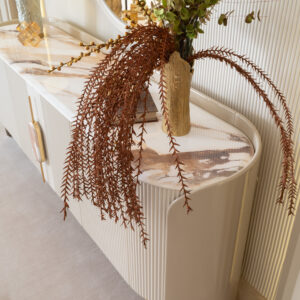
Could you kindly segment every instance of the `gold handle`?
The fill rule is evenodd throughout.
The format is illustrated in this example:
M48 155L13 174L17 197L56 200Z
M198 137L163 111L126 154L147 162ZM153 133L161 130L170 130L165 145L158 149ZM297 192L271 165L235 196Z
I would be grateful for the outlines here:
M32 105L31 98L29 95L28 97L30 110L32 122L34 124L35 123L33 111Z
M37 133L38 139L38 146L41 156L41 161L39 162L40 166L41 173L43 182L45 183L45 177L43 168L43 164L42 164L45 160L45 154L44 147L42 139L41 132L39 124L35 121L33 111L31 98L32 97L28 96L30 111L32 122Z
M46 182L44 173L43 168L42 162L40 162L40 168L43 182L45 183Z

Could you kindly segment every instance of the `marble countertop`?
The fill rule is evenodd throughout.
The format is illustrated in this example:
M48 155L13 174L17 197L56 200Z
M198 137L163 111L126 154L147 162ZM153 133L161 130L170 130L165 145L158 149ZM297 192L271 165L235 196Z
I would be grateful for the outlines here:
M70 68L63 68L61 72L48 73L47 71L53 66L57 66L60 62L69 60L71 56L77 57L84 49L79 44L80 41L61 29L50 25L45 25L46 31L45 37L41 42L38 47L24 47L17 39L18 32L15 24L6 26L0 28L0 57L12 68L24 78L27 83L35 88L40 94L60 111L69 120L73 120L76 110L76 102L81 94L83 85L87 79L91 69L103 56L101 53L95 56L86 57ZM67 23L66 26L71 27Z
M37 48L27 47L22 46L17 38L16 24L0 27L0 57L18 73L64 116L71 121L76 114L76 102L81 93L85 81L91 69L101 58L104 54L93 55L84 59L71 67L66 67L60 72L54 72L50 74L46 71L53 65L57 65L62 61L66 61L72 56L76 57L83 51L79 44L79 40L53 25L46 25L47 35ZM180 156L185 165L184 167L188 185L191 189L195 189L205 184L221 181L247 166L254 154L254 147L245 134L238 129L191 103L191 121L192 125L190 133L183 137L175 138L179 144ZM179 189L181 185L177 183L176 171L169 150L168 137L161 131L161 122L146 123L147 134L145 138L142 167L143 173L140 178L142 181L172 189ZM154 100L159 108L157 86L154 81L150 89ZM161 114L157 113L160 121Z

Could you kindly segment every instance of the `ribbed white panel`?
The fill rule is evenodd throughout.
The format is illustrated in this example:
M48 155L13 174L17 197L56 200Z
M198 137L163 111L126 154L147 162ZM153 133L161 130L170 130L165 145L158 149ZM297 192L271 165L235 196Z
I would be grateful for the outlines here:
M269 300L274 299L280 274L293 224L294 218L287 216L287 210L275 204L281 168L280 162L281 157L278 131L266 107L251 88L248 83L228 67L220 63L206 60L196 63L193 79L193 86L214 98L242 113L253 122L261 134L263 143L263 152L259 177L259 181L254 204L244 263L243 277L264 296ZM223 2L216 10L215 17L219 13L235 9L235 16L229 19L228 27L217 26L217 16L206 26L204 35L195 42L195 49L205 49L212 46L223 46L232 49L241 54L245 54L268 73L277 85L285 94L294 117L295 129L296 175L299 181L300 165L300 15L300 1L290 0L263 1L229 0ZM261 10L262 19L260 23L256 21L250 25L244 23L244 16L253 10L257 11Z
M290 233L293 226L293 218L287 218L286 210L274 204L276 199L276 187L279 179L280 165L280 157L279 138L273 122L265 106L248 84L236 73L218 62L203 61L196 64L193 80L193 86L214 98L242 113L256 125L262 136L264 149L261 163L260 178L255 200L244 265L244 278L255 288L269 300L274 298L282 264L285 256ZM229 47L242 54L246 54L257 64L268 72L287 97L295 119L295 142L297 166L296 173L298 180L300 169L300 83L300 0L223 0L221 5L216 8L216 12L205 29L205 34L198 39L195 44L197 49L215 46ZM116 19L108 18L106 13L92 1L65 1L67 6L73 9L57 10L61 1L52 0L46 1L47 10L50 15L69 20L95 34L104 37L109 37L116 33ZM229 19L227 28L216 25L218 12L225 12L235 8L235 16ZM262 21L248 25L243 22L244 15L254 10L261 9ZM86 19L88 13L90 22Z
M132 278L128 278L134 290L138 291L141 295L147 299L164 299L165 295L165 285L166 257L167 211L171 202L180 196L178 191L160 188L143 183L138 187L139 198L143 200L144 211L146 212L146 229L150 239L146 251L138 237L139 231L134 232L130 231L127 231L129 238L129 254L128 264L131 269Z
M80 205L82 225L122 276L132 287L136 291L142 296L147 299L164 299L165 287L166 255L166 229L167 211L171 202L179 197L179 191L155 187L145 183L141 183L137 192L143 204L146 218L146 229L150 239L146 250L140 240L140 232L138 228L134 231L120 227L120 225L109 219L104 222L100 222L99 211L88 201L81 201Z

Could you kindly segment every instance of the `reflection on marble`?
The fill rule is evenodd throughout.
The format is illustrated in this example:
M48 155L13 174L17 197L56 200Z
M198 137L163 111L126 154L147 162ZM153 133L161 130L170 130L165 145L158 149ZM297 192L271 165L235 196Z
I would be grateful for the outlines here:
M16 25L9 25L4 27L0 27L0 57L5 61L31 85L35 87L43 97L53 105L70 120L74 117L76 110L76 103L77 99L81 94L84 81L88 78L91 68L95 66L103 56L103 54L94 55L86 57L76 64L71 68L65 68L60 72L56 72L50 74L46 71L54 65L58 65L62 61L66 61L72 56L77 56L84 50L79 45L79 40L73 37L62 30L51 25L44 25L45 29L46 35L38 47L25 47L21 45L17 38L18 33L16 29Z
M184 163L186 182L191 190L195 189L206 184L214 183L226 178L243 169L251 160L254 154L254 149L248 138L236 128L210 114L198 107L191 105L191 117L192 121L190 133L183 137L177 137L176 140L179 144L179 157ZM182 188L178 182L177 174L174 163L174 159L168 150L169 146L167 136L161 132L160 126L160 122L146 124L147 135L145 137L145 142L141 169L144 171L140 177L141 180L152 184L174 189ZM137 157L139 151L133 150L134 156Z
M51 25L46 26L47 35L38 48L23 47L17 40L17 32L14 24L0 28L0 57L25 79L30 85L35 87L45 100L52 104L56 109L68 119L72 120L76 112L76 102L81 93L84 84L92 67L96 65L104 54L93 55L86 58L69 68L65 68L60 72L48 73L47 70L53 65L58 65L60 61L66 61L71 56L78 56L82 50L77 39L63 31ZM179 156L183 162L189 188L194 189L206 184L223 180L244 168L251 160L254 154L254 149L248 138L239 130L191 103L191 119L192 125L190 133L183 137L176 137L180 152ZM143 173L140 177L142 181L168 188L176 189L181 188L178 184L172 157L169 152L169 139L161 129L161 113L158 113L159 122L147 123L142 167ZM154 82L149 89L157 106L160 107L157 86ZM138 134L140 124L138 123L135 129ZM135 156L138 152L133 148Z

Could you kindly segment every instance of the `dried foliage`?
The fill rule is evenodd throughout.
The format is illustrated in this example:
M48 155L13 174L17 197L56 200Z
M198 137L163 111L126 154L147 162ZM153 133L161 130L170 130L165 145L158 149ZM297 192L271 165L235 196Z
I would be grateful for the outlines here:
M283 204L284 192L288 190L288 194L289 204L288 209L290 215L294 214L295 208L295 202L297 194L297 185L294 173L294 163L293 142L292 138L293 130L293 124L291 114L288 108L286 99L266 73L246 57L235 53L231 50L220 48L211 48L209 49L200 51L189 58L190 62L192 62L197 59L210 58L225 63L238 72L249 82L257 93L263 100L266 104L274 120L276 125L280 130L282 151L283 155L281 180L279 186L280 190L280 194L277 202ZM271 88L278 99L283 109L285 117L285 123L278 113L274 103L269 98L267 94L260 86L251 72L251 71L260 78L264 80ZM247 67L243 69L243 63Z
M68 61L62 62L57 66L52 66L48 71L48 73L51 73L55 71L61 71L62 68L66 66L70 67L71 66L81 60L81 59L94 53L100 53L100 50L104 48L107 49L115 45L121 36L119 34L118 36L115 40L111 39L110 39L105 43L96 44L95 42L90 42L89 44L85 44L82 42L79 43L79 46L83 47L85 51L86 52L81 52L79 56L75 57L71 57Z
M72 138L68 151L62 189L62 195L64 202L64 210L65 217L70 195L77 199L90 198L94 204L100 208L102 220L107 216L117 222L120 220L124 226L134 228L134 223L139 226L142 241L146 244L147 236L144 226L144 218L141 204L136 193L136 189L141 163L144 129L143 121L139 133L134 132L134 127L137 103L141 93L145 92L144 102L147 97L150 77L155 69L163 69L163 65L167 62L170 55L175 49L174 39L167 29L152 25L135 27L126 35L120 38L111 51L99 65L94 69L87 82L79 102L78 113L76 120L73 125ZM175 143L169 127L170 142L179 176L182 183L184 179L182 173L181 163L178 158ZM131 151L135 138L139 139L138 146L140 150L139 158L135 162ZM163 92L160 98L164 107L165 96ZM186 187L183 183L183 191L187 195Z
M162 113L165 119L170 145L170 152L173 156L182 193L185 199L185 206L188 212L192 210L189 201L190 192L185 182L183 163L178 156L177 144L172 134L172 130L168 118L168 112L166 104L166 85L164 77L164 66L168 61L170 56L176 49L176 40L174 35L170 33L169 29L150 23L146 26L129 27L126 35L113 41L111 52L94 69L85 85L83 93L79 100L77 117L73 124L72 137L65 162L64 175L62 186L62 197L64 201L64 218L67 214L68 202L70 197L80 200L84 198L89 198L95 206L99 207L102 220L108 217L116 222L120 221L125 226L134 229L136 224L139 228L141 239L145 246L148 239L145 227L142 205L136 193L136 189L141 171L141 167L145 128L145 110L139 130L135 133L134 126L138 99L143 91L145 108L149 90L150 78L156 68L161 74L159 87ZM296 181L294 175L294 160L292 136L293 128L291 114L287 106L286 99L267 75L258 67L246 57L236 54L231 50L220 48L212 48L196 53L187 59L192 66L195 60L208 58L223 62L240 73L252 86L266 104L276 124L280 131L283 156L280 192L278 202L283 203L284 191L289 190L289 214L293 214L295 209L296 189ZM275 106L256 80L251 71L269 84L283 109L285 115L286 123L280 117ZM138 157L135 161L131 151L133 146L137 146L139 150Z

